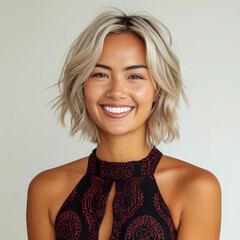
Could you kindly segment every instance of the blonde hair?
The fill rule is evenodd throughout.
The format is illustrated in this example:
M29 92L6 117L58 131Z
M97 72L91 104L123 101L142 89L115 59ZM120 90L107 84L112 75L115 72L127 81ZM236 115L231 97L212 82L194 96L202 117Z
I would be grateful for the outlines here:
M157 145L162 141L166 143L172 141L174 138L179 137L179 129L176 112L181 94L187 104L187 99L183 87L179 61L177 57L173 52L171 48L172 42L172 37L167 27L158 20L148 14L140 12L131 13L127 15L122 11L116 8L112 8L101 13L74 41L67 56L58 82L50 87L57 85L61 94L49 102L56 101L51 109L55 108L55 113L60 109L58 120L61 120L61 124L65 127L65 115L68 110L71 114L71 123L70 136L74 136L79 130L81 133L80 138L89 140L94 143L98 144L100 140L98 128L87 111L83 90L83 86L100 58L105 37L109 34L117 34L129 32L134 33L144 41L146 46L146 59L149 72L155 87L158 92L158 96L147 120L146 144L150 147Z

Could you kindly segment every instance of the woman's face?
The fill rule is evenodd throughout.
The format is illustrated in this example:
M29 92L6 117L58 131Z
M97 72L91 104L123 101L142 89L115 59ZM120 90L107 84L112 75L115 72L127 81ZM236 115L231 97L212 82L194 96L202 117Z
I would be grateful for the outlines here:
M142 40L132 33L125 33L123 34L114 34L108 35L105 39L102 53L98 62L84 85L84 91L86 102L88 112L102 133L114 135L121 135L136 131L146 131L146 122L151 110L153 101L157 98L157 93L151 80L149 72L147 68L146 59L146 53L145 45Z

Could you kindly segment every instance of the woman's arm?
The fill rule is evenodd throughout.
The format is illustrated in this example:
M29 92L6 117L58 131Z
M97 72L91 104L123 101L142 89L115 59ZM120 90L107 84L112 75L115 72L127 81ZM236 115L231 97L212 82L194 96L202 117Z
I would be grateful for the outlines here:
M56 240L54 228L50 220L49 213L49 198L51 195L50 193L51 189L48 178L48 174L46 172L42 172L35 177L31 182L28 189L27 208L27 220L28 240Z
M178 234L178 240L219 240L221 223L221 188L219 182L215 176L211 173L205 170L196 177L190 182L184 191L184 202Z

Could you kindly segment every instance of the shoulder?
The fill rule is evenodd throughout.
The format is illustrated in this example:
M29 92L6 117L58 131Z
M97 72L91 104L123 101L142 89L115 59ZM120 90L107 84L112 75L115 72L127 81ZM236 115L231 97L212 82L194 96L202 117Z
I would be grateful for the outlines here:
M43 208L47 209L51 216L51 212L56 213L58 208L65 199L64 199L67 195L72 189L79 180L84 174L87 168L87 163L88 157L80 159L60 166L54 168L45 170L36 175L31 181L28 188L28 204L31 202L38 202Z
M221 215L221 187L218 179L212 172L179 159L174 158L167 156L163 156L161 168L159 165L159 172L166 176L165 182L170 181L168 185L171 190L168 190L172 199L168 202L172 204L173 216L177 215L175 221L179 231L179 239L188 239L186 236L193 236L188 238L191 239L217 239L220 229ZM202 226L206 227L205 233L201 233Z
M185 161L168 156L163 155L163 159L162 162L162 166L159 166L159 171L161 172L165 172L172 173L172 178L174 175L174 179L179 187L180 185L186 192L191 191L189 192L196 191L202 191L213 190L215 189L217 191L221 190L220 184L216 176L211 172L207 170L192 164Z
M178 178L179 183L178 187L180 187L182 191L181 197L182 205L182 211L181 220L185 218L191 218L196 214L195 218L197 218L197 213L199 216L205 212L205 217L212 212L215 211L215 216L219 211L221 207L221 186L219 181L215 175L211 172L207 170L185 162L181 160L182 169L183 170L179 171Z
M37 188L37 190L42 190L40 189L48 190L50 191L58 188L58 186L62 186L66 181L66 180L82 173L86 170L87 158L87 157L80 159L60 166L53 168L45 170L36 175L31 181L29 185L29 189L32 190Z
M186 162L178 159L174 159L176 168L179 171L177 175L178 180L181 185L183 190L187 197L196 196L200 197L201 195L205 195L209 193L210 192L213 194L218 194L222 191L221 190L220 184L216 176L211 172L210 171L192 164Z
M82 159L67 164L51 169L46 170L40 173L33 178L30 183L28 187L26 215L28 236L29 239L54 239L55 237L54 227L56 215L66 195L70 190L77 179L83 171L86 160Z

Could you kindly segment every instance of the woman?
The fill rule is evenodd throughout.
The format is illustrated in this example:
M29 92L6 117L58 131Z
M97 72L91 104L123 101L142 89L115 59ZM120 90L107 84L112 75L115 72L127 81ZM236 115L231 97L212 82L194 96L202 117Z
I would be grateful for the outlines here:
M120 10L114 8L99 15L80 35L74 42L66 60L58 85L62 87L62 91L53 107L60 109L60 117L63 125L66 112L71 111L71 136L80 130L83 138L87 138L98 145L89 156L38 174L30 183L28 192L27 213L28 236L30 240L42 239L46 240L61 239L142 239L219 240L221 216L221 189L217 178L210 172L188 163L162 154L155 146L162 141L167 142L179 136L176 112L180 96L185 98L178 59L171 49L171 36L167 28L153 17L139 13L134 13L128 16Z

